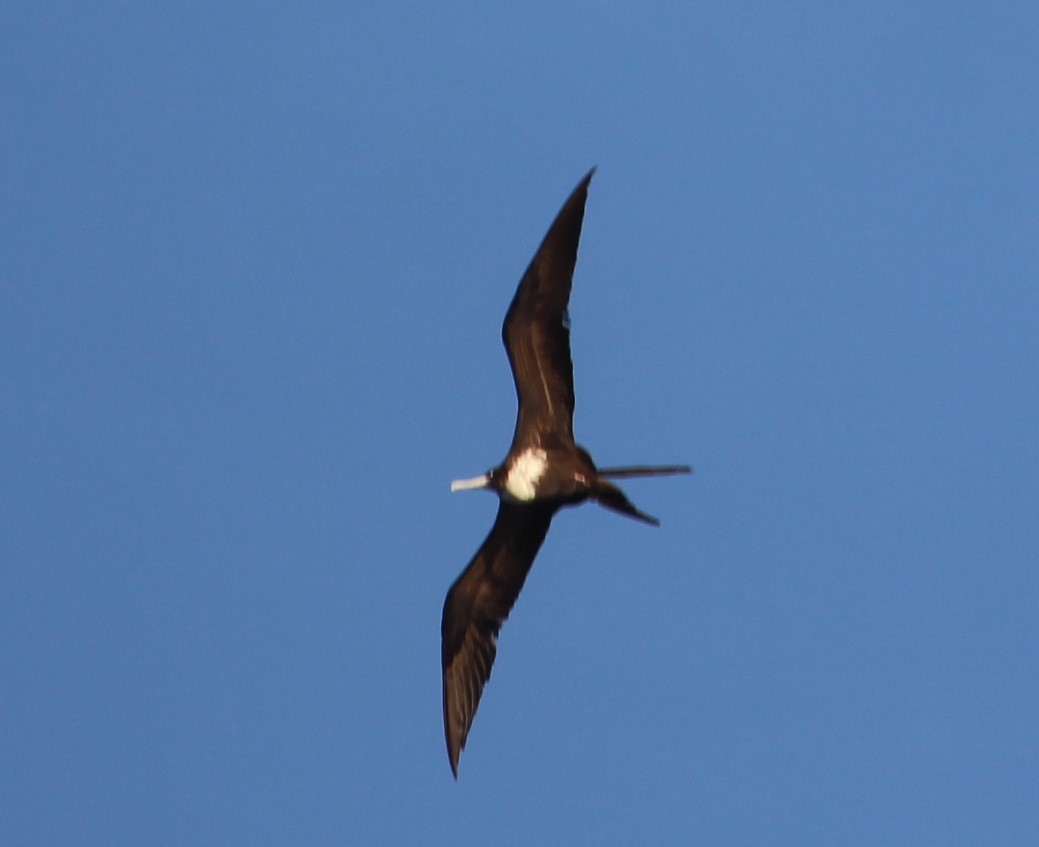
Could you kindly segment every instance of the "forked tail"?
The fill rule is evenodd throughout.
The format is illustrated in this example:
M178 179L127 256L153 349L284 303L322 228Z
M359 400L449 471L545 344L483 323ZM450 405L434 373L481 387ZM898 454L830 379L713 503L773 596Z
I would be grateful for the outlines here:
M681 465L671 466L633 466L601 469L597 469L597 475L592 494L595 500L605 507L640 521L656 526L660 526L660 520L642 512L635 507L619 487L607 481L606 477L621 478L662 476L691 473L692 467Z
M646 477L674 475L691 473L693 469L688 465L648 466L640 465L634 466L598 469L598 476L608 478L623 478Z

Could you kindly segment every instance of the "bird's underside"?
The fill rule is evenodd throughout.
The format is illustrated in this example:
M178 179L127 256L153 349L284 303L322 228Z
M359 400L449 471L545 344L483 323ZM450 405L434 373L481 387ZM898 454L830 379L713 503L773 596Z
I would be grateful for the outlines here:
M447 593L442 616L442 654L444 727L450 763L454 775L495 657L497 634L513 607L554 516L561 507L593 499L609 509L656 526L660 522L638 510L610 479L690 473L688 465L637 466L597 469L586 451L574 444L572 425L574 394L567 311L587 192L594 170L583 179L561 209L520 282L501 330L517 392L518 410L512 446L502 465L482 476L452 483L452 490L489 487L500 495L497 519L483 544Z

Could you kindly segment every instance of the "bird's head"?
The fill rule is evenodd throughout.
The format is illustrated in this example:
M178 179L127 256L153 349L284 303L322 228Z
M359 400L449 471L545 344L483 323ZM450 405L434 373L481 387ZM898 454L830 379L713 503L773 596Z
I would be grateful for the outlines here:
M495 490L498 488L498 469L492 469L479 476L468 479L464 479L452 481L451 486L451 492L468 490L483 489L489 488Z

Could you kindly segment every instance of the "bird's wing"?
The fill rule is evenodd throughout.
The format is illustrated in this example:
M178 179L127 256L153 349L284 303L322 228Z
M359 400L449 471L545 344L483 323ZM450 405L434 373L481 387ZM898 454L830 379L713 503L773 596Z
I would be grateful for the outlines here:
M446 740L451 767L456 777L459 757L463 748L496 654L496 638L516 599L547 532L556 507L543 504L519 505L501 501L495 523L483 545L449 590L445 601L442 620L443 707Z
M574 190L556 217L520 282L503 324L502 337L509 358L518 397L518 409L513 449L521 448L520 439L535 437L537 433L556 433L573 442L572 421L574 405L573 369L571 356L568 308L589 183L594 173L593 168Z

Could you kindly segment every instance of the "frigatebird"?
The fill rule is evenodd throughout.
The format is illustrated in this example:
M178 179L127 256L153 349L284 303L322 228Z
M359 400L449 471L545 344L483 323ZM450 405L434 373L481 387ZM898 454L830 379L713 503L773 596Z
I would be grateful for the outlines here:
M497 635L518 596L557 510L590 499L629 517L656 526L660 521L638 510L610 479L690 473L689 466L638 466L598 469L587 451L575 443L572 426L574 395L568 308L589 183L595 171L594 167L578 184L557 215L520 282L502 326L502 338L509 359L518 399L518 411L512 444L502 464L476 478L451 482L451 491L489 487L499 495L498 515L486 540L447 593L442 618L443 715L450 766L456 779L458 763L496 654Z

